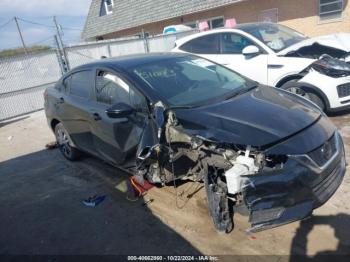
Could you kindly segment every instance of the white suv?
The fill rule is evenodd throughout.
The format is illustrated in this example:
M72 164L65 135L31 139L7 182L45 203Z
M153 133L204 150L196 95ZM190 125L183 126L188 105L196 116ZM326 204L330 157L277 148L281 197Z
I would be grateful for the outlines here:
M339 111L350 107L350 64L346 62L350 60L350 48L346 43L350 44L350 34L340 34L313 38L309 38L287 27L271 23L253 23L251 24L240 24L234 29L218 29L191 35L176 41L176 47L171 51L193 53L227 66L229 68L263 84L280 88L290 91L309 99L319 106L323 111Z

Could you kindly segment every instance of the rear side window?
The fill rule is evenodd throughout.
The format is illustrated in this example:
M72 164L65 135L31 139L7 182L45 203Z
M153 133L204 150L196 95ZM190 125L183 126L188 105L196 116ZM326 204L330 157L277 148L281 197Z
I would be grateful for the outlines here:
M70 83L71 77L70 75L69 77L67 77L63 80L62 84L63 90L59 90L64 92L66 93L69 92L70 87Z
M192 53L201 54L218 54L219 52L219 34L211 34L209 35L203 36L192 40L186 43L180 47L181 50Z
M70 94L76 96L83 98L89 98L91 82L90 76L91 76L90 71L81 71L79 72L73 73L70 77L69 84L70 90Z

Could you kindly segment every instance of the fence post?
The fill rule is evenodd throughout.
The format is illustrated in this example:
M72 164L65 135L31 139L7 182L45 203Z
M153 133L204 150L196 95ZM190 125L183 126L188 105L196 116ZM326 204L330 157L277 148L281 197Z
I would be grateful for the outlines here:
M144 29L142 29L142 37L144 41L144 46L146 54L147 53L149 53L149 43L148 39L145 34Z
M109 58L112 57L111 49L110 44L107 44L107 50Z

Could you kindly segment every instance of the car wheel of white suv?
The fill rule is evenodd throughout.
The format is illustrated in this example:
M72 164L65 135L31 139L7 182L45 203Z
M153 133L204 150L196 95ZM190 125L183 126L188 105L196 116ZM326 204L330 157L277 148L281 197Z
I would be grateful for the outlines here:
M321 97L316 93L309 90L309 88L306 88L302 85L297 82L299 80L291 80L281 86L281 89L285 90L303 97L311 101L317 105L323 111L327 110L326 109L326 107L325 103Z

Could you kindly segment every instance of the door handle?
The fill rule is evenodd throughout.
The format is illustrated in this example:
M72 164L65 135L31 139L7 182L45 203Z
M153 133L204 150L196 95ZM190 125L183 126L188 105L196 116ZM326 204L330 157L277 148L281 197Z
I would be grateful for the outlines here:
M61 104L65 102L63 97L60 97L58 103L59 104Z
M93 113L93 119L96 121L98 121L102 119L100 115L97 113Z
M281 64L268 64L268 68L275 69L282 68L285 66Z

